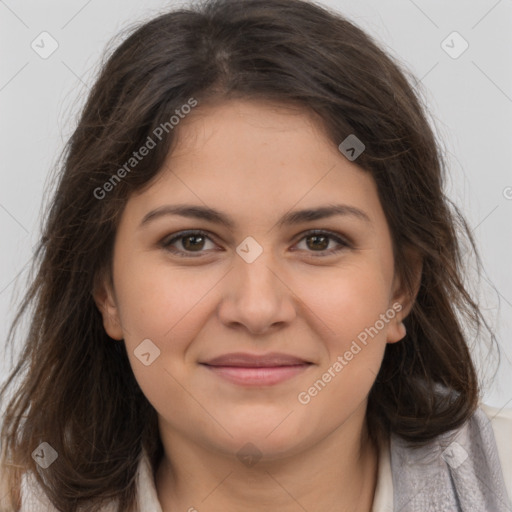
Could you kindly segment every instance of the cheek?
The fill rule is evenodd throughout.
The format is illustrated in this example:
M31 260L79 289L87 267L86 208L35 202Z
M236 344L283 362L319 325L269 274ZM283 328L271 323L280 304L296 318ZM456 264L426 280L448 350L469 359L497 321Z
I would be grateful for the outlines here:
M173 397L172 409L178 410L187 404L187 397L179 383L185 381L189 369L186 363L187 350L190 344L204 324L208 314L208 293L219 279L205 273L199 277L188 269L180 270L164 264L149 265L134 261L129 266L127 260L124 266L118 266L118 295L122 328L125 335L124 339L127 352L134 375L145 396L158 411L170 409L169 396Z
M325 326L325 331L332 342L333 348L342 348L358 337L358 335L375 324L379 319L381 314L385 314L389 306L390 284L379 265L371 264L347 265L347 266L331 272L327 279L317 281L316 286L304 286L302 296L304 302L319 318Z
M389 308L389 285L386 281L386 276L380 271L378 266L360 266L333 273L333 279L323 287L323 293L311 294L304 299L322 321L317 323L329 328L322 328L325 335L322 341L327 351L314 377L302 387L297 395L300 410L308 411L308 418L318 419L317 428L334 428L361 404L367 396L379 371L386 346L386 335L388 326L395 312ZM327 420L322 412L327 410L331 411Z
M124 277L119 273L120 293L120 311L122 324L130 339L130 343L134 343L137 339L154 338L158 344L170 345L165 342L174 337L180 339L183 335L183 329L190 330L190 324L200 324L201 303L216 284L221 276L217 276L207 273L197 274L189 269L170 269L168 265L163 264L151 265L135 265L125 266L122 270ZM181 336L175 336L178 331Z

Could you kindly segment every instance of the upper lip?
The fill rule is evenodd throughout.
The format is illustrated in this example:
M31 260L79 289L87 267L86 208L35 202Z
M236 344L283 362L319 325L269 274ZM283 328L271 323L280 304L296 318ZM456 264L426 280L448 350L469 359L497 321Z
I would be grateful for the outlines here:
M255 367L266 367L289 366L303 364L310 364L310 362L298 357L287 354L275 352L261 355L246 353L230 353L218 356L200 363L212 366Z

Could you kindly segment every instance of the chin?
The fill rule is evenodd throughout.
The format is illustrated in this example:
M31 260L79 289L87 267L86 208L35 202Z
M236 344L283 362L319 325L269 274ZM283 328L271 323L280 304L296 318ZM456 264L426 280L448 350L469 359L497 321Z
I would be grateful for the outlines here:
M268 459L278 458L291 455L300 451L300 448L307 443L307 434L304 429L294 425L286 424L286 420L283 422L285 415L276 420L269 418L262 418L258 423L243 421L241 420L236 426L232 425L227 429L233 437L223 435L222 439L210 440L214 442L221 451L225 451L227 449L229 453L237 453L241 450L253 450L261 456Z

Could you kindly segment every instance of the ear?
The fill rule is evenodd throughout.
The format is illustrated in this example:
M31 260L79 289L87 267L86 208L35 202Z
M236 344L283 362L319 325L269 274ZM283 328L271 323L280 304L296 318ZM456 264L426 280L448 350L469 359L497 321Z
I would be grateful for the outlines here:
M102 315L104 328L108 335L112 338L118 340L122 340L124 336L121 326L120 317L111 277L111 273L104 270L100 270L95 277L92 295L95 303Z
M413 306L421 285L423 265L422 257L417 249L407 247L404 251L404 255L407 265L410 270L412 279L412 290L408 289L405 283L395 274L393 285L393 291L390 309L396 310L396 315L390 322L387 333L387 343L396 343L405 337L406 331L403 321L409 314Z

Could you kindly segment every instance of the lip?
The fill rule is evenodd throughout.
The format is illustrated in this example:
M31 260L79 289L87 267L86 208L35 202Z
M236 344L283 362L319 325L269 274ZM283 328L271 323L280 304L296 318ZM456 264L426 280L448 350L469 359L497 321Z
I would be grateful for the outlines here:
M235 353L225 354L200 363L207 369L219 377L239 385L248 386L265 386L274 385L287 380L301 373L311 366L313 363L292 355L275 352L261 355L245 353Z

